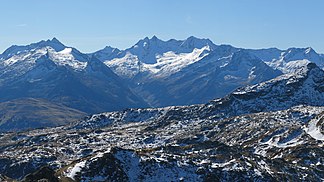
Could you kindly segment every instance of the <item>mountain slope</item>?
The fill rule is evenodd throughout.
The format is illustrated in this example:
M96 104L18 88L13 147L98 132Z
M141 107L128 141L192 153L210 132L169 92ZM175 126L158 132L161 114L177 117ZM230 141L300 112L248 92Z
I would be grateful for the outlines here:
M154 36L150 38L144 38L130 48L124 50L108 47L94 53L86 55L73 48L67 47L55 39L43 41L26 46L13 46L5 51L0 57L0 87L4 88L7 84L11 86L6 91L12 91L12 87L19 88L18 84L26 81L37 85L40 80L42 70L38 68L34 71L35 65L41 64L41 60L48 59L47 67L64 67L68 70L54 71L50 74L69 74L69 78L73 83L63 80L64 84L77 85L80 89L74 89L67 87L69 91L61 93L68 94L71 90L77 99L70 99L71 95L63 98L54 93L44 94L35 94L35 97L49 98L54 101L73 104L67 105L89 113L116 110L128 107L144 107L149 105L155 107L174 105L183 105L204 103L212 99L222 97L240 87L257 83L271 79L282 73L291 73L313 61L323 67L323 57L310 48L292 48L283 51L275 48L255 50L246 49L240 49L227 45L216 45L208 39L200 39L193 36L181 41L172 39L168 41L161 40ZM114 73L105 74L100 79L88 70L87 64L91 61L90 57L97 57L108 66ZM7 98L16 98L17 96L34 97L33 95L20 93L20 90L18 95L13 94ZM59 76L50 83L59 85L63 78ZM92 99L86 104L82 105L78 100L87 100L88 95ZM99 102L98 98L102 98L105 94L109 95L103 102ZM83 96L78 90L85 89L87 96ZM110 86L110 92L105 80L109 80ZM276 71L261 63L261 59L265 63ZM104 90L104 93L99 93L99 90ZM27 72L30 78L25 77ZM128 96L123 99L123 94ZM9 100L5 98L0 101ZM32 74L39 75L36 77ZM118 75L121 79L114 74Z
M309 64L301 68L295 74L286 74L262 83L237 89L223 98L213 100L205 104L186 106L175 106L157 109L140 109L142 110L133 109L117 112L111 112L94 115L77 127L100 127L120 122L144 122L151 121L153 117L157 123L161 123L165 122L165 119L171 118L184 121L194 119L213 119L215 120L245 114L283 110L300 105L313 106L323 106L324 94L324 71L322 70L313 63L309 63Z
M65 106L52 103L43 99L27 98L22 99L14 100L0 103L0 131L16 131L36 128L41 127L52 127L61 125L65 125L74 121L79 120L86 115L86 114L77 110L69 108Z
M93 53L87 54L90 56L88 57L94 56L101 61L104 62L104 61L113 59L119 56L122 52L122 51L116 48L114 48L110 46L106 46L105 48L97 51Z
M264 81L278 76L282 72L273 70L256 57L251 55L248 51L241 50L227 45L223 45L217 46L207 39L199 39L194 37L190 37L183 41L170 40L165 42L156 37L141 40L131 48L122 51L117 58L105 61L105 64L126 81L134 91L138 95L145 99L151 106L156 107L175 105L183 105L203 103L215 98L224 96L239 87Z
M274 48L267 49L253 50L247 50L250 52L260 58L266 63L273 68L276 69L280 70L285 73L292 73L301 67L311 62L317 64L320 68L324 68L324 61L323 57L310 47L306 48L290 48L286 50L281 50Z
M322 68L324 67L324 61L323 57L311 48L290 48L286 50L280 50L276 48L262 49L255 50L249 49L241 49L226 45L216 45L207 39L200 39L192 37L182 41L172 39L168 41L161 40L154 36L151 38L144 38L131 47L125 50L118 50L114 58L110 47L105 59L103 50L100 55L107 66L126 81L134 91L153 107L157 107L173 105L183 105L203 103L215 98L224 96L239 87L264 81L274 78L282 73L292 73L311 62L315 63ZM274 71L259 63L253 63L254 67L248 67L237 64L233 64L230 69L236 70L236 74L232 71L226 70L229 66L225 67L230 61L232 56L238 54L240 51L250 55L252 60L261 60L276 71ZM253 73L252 68L258 70L255 75L250 75L245 73ZM245 62L244 57L236 59L239 61Z
M166 77L160 77L159 75L141 78L137 77L134 81L135 83L131 87L149 103L153 106L184 105L191 104L205 103L212 99L222 97L239 87L264 81L271 79L281 74L281 71L276 71L265 64L259 59L244 51L239 51L231 55L231 50L225 51L229 48L225 46L220 46L211 53L199 58L197 62L193 63L182 68L178 71ZM219 52L225 52L222 56Z
M8 59L13 56L19 54L28 53L29 51L38 49L44 47L48 46L53 48L54 50L58 52L63 50L63 49L67 47L61 43L58 39L54 38L53 39L44 41L45 40L43 40L39 42L24 46L20 46L14 45L5 50L1 55L0 58L1 59L5 60Z
M309 64L301 68L294 73L283 75L271 80L251 86L244 87L235 91L224 98L211 101L210 103L206 105L203 112L207 112L212 115L223 114L230 116L249 113L282 110L298 105L322 106L324 98L324 71L313 63L309 63Z
M133 46L125 50L121 51L117 54L115 58L111 57L109 52L105 59L101 59L109 66L119 75L123 77L129 76L129 74L124 75L123 73L130 71L131 73L135 68L137 71L137 73L146 72L153 74L159 73L160 74L165 73L162 75L169 75L175 71L168 73L173 66L184 67L198 60L209 52L215 49L217 46L212 42L208 39L200 39L192 36L184 40L175 40L173 39L166 41L161 40L154 36L151 38L147 37L139 41ZM104 49L100 53L101 57L104 57ZM136 75L131 74L130 73L130 78L132 78ZM99 54L97 52L92 54ZM120 71L122 68L124 71Z
M19 52L13 51L11 57L0 62L0 94L1 96L0 101L7 101L13 99L28 97L39 98L43 98L55 102L63 104L69 107L75 108L84 112L91 113L123 109L129 107L143 107L147 104L140 98L133 94L131 90L125 85L119 77L115 74L105 65L94 57L90 58L86 55L73 48L66 47L62 50L56 51L56 47L50 47L54 44L58 44L56 40L52 40L21 47L30 49L29 51ZM9 56L10 49L6 51Z

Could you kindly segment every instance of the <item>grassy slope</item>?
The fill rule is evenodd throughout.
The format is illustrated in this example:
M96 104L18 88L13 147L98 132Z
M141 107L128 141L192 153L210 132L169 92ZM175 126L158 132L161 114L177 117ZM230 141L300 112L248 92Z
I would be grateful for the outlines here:
M44 127L53 126L57 126L67 124L76 120L80 119L86 115L86 114L80 111L58 104L53 103L43 99L27 98L23 99L18 99L0 103L0 131L16 131L24 129Z

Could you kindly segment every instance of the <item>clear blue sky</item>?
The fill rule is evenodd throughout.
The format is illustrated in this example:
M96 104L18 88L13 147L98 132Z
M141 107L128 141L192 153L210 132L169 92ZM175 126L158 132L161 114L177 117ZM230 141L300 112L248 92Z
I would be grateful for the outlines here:
M117 0L113 1L107 0L0 0L1 5L0 18L0 53L13 44L27 44L41 40L56 37L67 45L75 47L84 52L94 51L109 45L123 49L132 45L142 38L155 35L163 40L167 40L171 38L182 39L192 35L202 38L210 38L215 44L230 44L237 47L254 48L277 47L283 49L290 47L312 47L318 52L324 53L324 0Z

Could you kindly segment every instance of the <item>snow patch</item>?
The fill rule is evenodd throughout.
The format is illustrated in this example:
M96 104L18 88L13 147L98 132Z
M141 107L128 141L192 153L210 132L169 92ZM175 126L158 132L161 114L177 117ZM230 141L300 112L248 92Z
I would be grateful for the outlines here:
M230 164L235 162L236 160L237 159L233 159L229 161L224 163L212 163L211 168L217 168L224 167Z
M141 72L148 72L157 77L165 77L177 72L191 64L201 60L203 58L208 55L208 53L210 50L209 46L206 46L200 49L195 48L192 52L188 53L176 53L172 51L167 52L162 55L156 55L157 62L153 64L149 64L141 62L137 56L127 52L125 56L121 58L116 58L110 61L105 62L106 65L114 70L117 75L124 77L128 77L130 78Z
M63 54L71 54L72 50L72 48L66 48L63 50L58 52L58 53Z
M68 168L66 175L68 177L74 180L75 180L75 175L76 177L77 173L79 173L82 169L83 168L85 167L86 161L81 161L83 162L80 162L76 164L72 167Z
M321 132L321 130L319 126L318 127L318 122L321 120L318 118L314 118L316 119L312 119L309 123L308 126L307 125L304 129L304 131L308 134L313 138L316 140L319 140L324 141L324 136Z
M53 60L55 63L55 64L63 66L68 66L76 70L83 70L86 68L87 64L87 62L83 62L76 59L72 53L72 48L65 48L65 49L59 52L56 52L52 49L49 50L50 54L50 56Z

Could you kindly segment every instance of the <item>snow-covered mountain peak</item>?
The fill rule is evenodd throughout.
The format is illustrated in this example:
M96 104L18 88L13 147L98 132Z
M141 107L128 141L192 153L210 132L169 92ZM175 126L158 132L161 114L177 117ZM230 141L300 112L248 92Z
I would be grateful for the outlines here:
M278 50L279 51L274 51L277 53L272 55L265 55L263 58L261 52L265 52L264 51L260 50L252 50L253 53L256 53L257 56L261 56L264 61L270 66L275 69L281 70L284 73L291 73L305 65L306 65L310 62L316 63L320 68L324 68L324 59L313 49L310 47L306 47L308 48L290 48L286 50L282 51Z
M78 51L77 49L65 46L55 38L49 40L45 40L25 46L18 46L7 49L6 54L1 58L3 59L0 63L0 69L4 69L2 70L9 73L9 70L13 71L14 69L17 75L23 74L27 71L32 69L36 64L39 59L43 60L42 56L47 55L48 59L52 60L56 65L61 66L67 66L75 70L82 70L86 67L89 57L86 55Z
M275 78L265 82L250 86L246 86L235 90L235 91L223 98L214 100L207 104L201 112L210 112L217 117L230 116L252 113L274 111L287 109L298 105L321 106L323 105L324 95L324 71L320 69L315 63L310 63L293 74L286 74Z
M324 71L320 69L315 63L310 63L302 67L295 72L290 74L286 74L278 77L274 79L251 86L248 86L238 89L229 96L229 98L235 98L235 100L239 100L240 104L247 106L251 109L251 108L255 108L262 109L259 111L278 110L291 107L297 105L303 104L316 106L321 105L324 98Z
M314 71L319 72L323 72L323 70L321 70L315 63L311 63L311 62L309 63L305 66L304 66L297 70L296 71L295 73L289 74L290 75L305 75L305 76L311 72Z
M298 55L302 55L300 54L306 55L317 54L315 50L311 47L299 48L293 47L288 49L287 49L283 55L287 55L291 56Z
M110 46L106 46L106 47L100 50L93 53L88 54L90 57L94 55L95 56L101 61L104 62L108 60L111 60L115 58L120 57L120 54L123 52L117 48L112 47Z
M106 46L105 48L100 51L103 51L107 53L117 52L121 51L117 48L112 47L110 46Z
M316 53L315 50L310 47L308 47L307 49L306 47L305 54Z
M146 37L145 38L140 40L131 48L140 50L143 49L147 51L157 51L159 54L159 50L155 50L159 48L161 49L166 45L166 41L164 41L158 38L154 35L152 38Z
M286 84L297 82L299 78L300 79L304 80L307 79L311 79L312 84L315 83L315 86L319 86L320 88L320 90L324 88L324 85L320 85L323 84L324 84L323 79L324 81L324 71L320 68L314 63L310 62L308 62L308 63L303 66L302 66L294 72L289 74L283 75L280 77L279 78L289 79L288 83ZM321 92L324 91L323 89Z
M30 44L31 45L23 46L21 47L26 47L30 49L37 49L45 47L50 47L54 49L56 51L61 51L67 47L56 38L54 36L54 38L46 40L43 40L39 42Z
M195 48L192 52L188 53L182 53L178 54L172 51L167 52L156 56L156 63L144 63L137 57L139 56L134 55L129 52L122 58L117 58L110 61L105 62L106 65L114 70L116 74L124 78L133 78L137 74L142 73L140 72L145 72L155 77L165 77L177 72L186 67L202 59L209 54L210 50L209 45L201 48Z
M316 63L320 63L319 56L320 55L316 53L315 50L310 47L306 48L291 48L286 51L282 54L282 58L286 61L301 60L306 59L311 60Z
M294 72L292 73L285 74L271 80L258 84L251 86L249 86L238 89L239 90L232 93L237 94L243 94L247 92L257 92L264 89L264 88L268 88L270 86L279 85L276 83L281 82L285 82L285 85L290 85L288 84L294 83L301 82L308 78L314 78L321 77L317 75L323 75L322 81L323 79L324 81L324 71L319 68L315 63L308 63L308 64L301 67Z
M44 40L37 43L35 43L35 47L37 48L46 47L51 47L56 51L60 51L66 48L67 47L56 38L55 37L51 39L49 39L45 41Z
M64 49L58 52L57 52L53 49L49 49L49 53L50 57L57 65L64 66L68 66L76 70L83 70L87 65L88 58L84 55L75 49L73 48L68 48L68 47Z
M115 73L123 78L133 78L134 76L142 71L143 71L141 66L142 64L138 59L138 57L128 52L124 57L120 58L116 58L110 61L105 61L104 63L109 67L114 70Z
M157 57L159 57L163 55L163 54L171 51L177 54L185 53L189 53L193 52L194 49L200 49L206 46L209 46L211 50L217 45L215 45L208 39L200 39L192 36L183 41L171 39L172 40L165 41L161 40L155 36L151 37L153 38L144 37L146 38L139 40L135 45L128 49L126 49L122 55L125 56L127 52L137 56L140 61L147 64L155 64L157 61Z
M204 47L209 46L210 50L214 50L217 46L208 39L201 39L191 36L184 40L179 40L171 39L167 41L161 40L155 35L150 38L146 37L140 40L133 46L125 50L120 50L109 47L107 47L101 50L91 54L91 55L95 55L100 60L104 62L112 60L116 58L124 58L127 54L131 54L137 57L142 63L151 64L155 64L157 61L157 57L161 57L163 54L171 51L177 54L186 53L191 53L195 48L200 49Z
M30 51L19 52L19 53L11 55L6 59L5 59L1 62L0 66L5 66L5 67L13 65L17 63L32 64L38 59L42 56L48 53L48 50L52 48L49 47L41 47L43 48L35 49L34 49Z
M216 45L210 40L208 39L202 39L192 36L189 37L181 43L180 47L190 50L191 50L195 48L201 48L207 45L211 48L212 48Z
M243 50L239 50L226 57L220 59L218 60L222 61L222 67L226 66L227 67L231 69L229 70L238 70L238 71L242 70L247 69L251 69L256 67L261 68L265 67L265 64L261 59L245 50L241 49Z
M22 46L14 45L5 50L1 56L3 60L4 59L5 60L15 55L26 53L33 51L37 49L41 49L46 47L50 47L54 49L56 51L61 51L67 47L55 38L52 39L44 40L43 40L39 42L30 44L31 45L24 45Z

